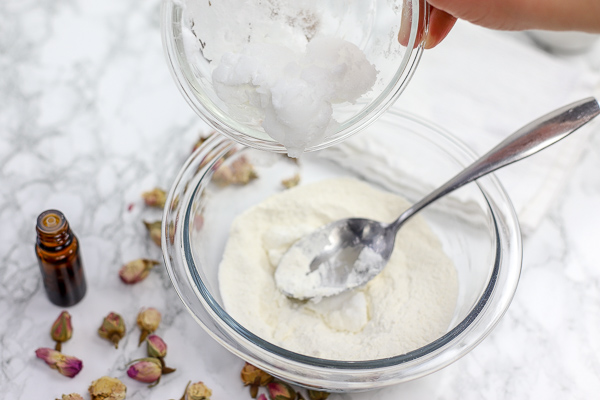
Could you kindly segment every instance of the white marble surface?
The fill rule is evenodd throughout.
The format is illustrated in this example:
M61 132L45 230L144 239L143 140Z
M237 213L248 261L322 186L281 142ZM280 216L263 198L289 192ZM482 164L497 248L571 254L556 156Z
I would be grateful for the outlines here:
M0 5L0 279L0 392L5 399L52 399L69 392L85 393L90 382L105 374L119 377L129 386L129 399L156 399L179 398L187 380L202 380L213 389L215 399L249 399L238 378L243 362L219 347L185 312L162 268L156 269L144 283L126 288L116 276L121 264L137 257L161 258L160 250L147 239L141 220L160 217L142 207L138 194L157 185L167 188L203 126L175 89L162 54L159 30L159 1L1 0ZM368 393L336 395L330 399L593 399L600 393L600 256L597 250L600 236L600 131L596 124L545 157L547 161L530 161L510 167L501 177L527 225L522 278L513 304L494 332L467 356L440 372L406 384ZM574 99L600 92L600 50L597 45L590 54L555 57L537 50L523 34L501 34L461 24L441 47L426 53L413 81L397 105L441 123L480 152L535 116ZM83 359L84 369L74 380L61 376L33 356L35 348L52 345L47 331L60 310L46 300L33 250L35 216L51 207L63 210L81 241L89 288L84 301L69 310L73 314L74 338L64 345L64 352ZM153 390L126 377L124 364L145 354L136 344L135 314L142 306L157 306L165 318L158 332L169 345L168 364L179 371L165 377ZM112 310L123 314L130 331L117 351L95 334L101 319ZM559 165L559 171L548 174L548 168Z

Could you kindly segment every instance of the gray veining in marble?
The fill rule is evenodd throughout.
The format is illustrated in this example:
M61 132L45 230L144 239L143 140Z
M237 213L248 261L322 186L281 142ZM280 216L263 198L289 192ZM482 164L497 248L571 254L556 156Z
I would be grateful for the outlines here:
M160 219L160 212L144 209L139 194L156 186L169 187L200 131L208 131L178 93L163 58L159 28L159 1L4 0L0 1L0 261L0 392L5 399L52 399L69 392L85 393L90 382L105 374L119 377L128 385L128 400L179 398L188 380L202 380L213 389L214 399L249 399L238 377L243 362L220 347L189 316L178 299L163 268L157 268L144 283L126 288L116 276L121 264L137 257L162 258L159 249L147 239L142 219ZM593 399L600 393L600 211L600 131L594 127L570 145L576 156L562 161L568 178L552 187L539 217L523 217L532 223L524 243L523 275L514 302L494 332L471 353L442 371L416 381L379 391L331 396L344 400L389 399ZM520 36L486 32L460 23L445 46L425 54L414 81L397 105L441 123L479 151L535 116L583 94L600 94L600 49L589 55L556 58L540 52ZM80 239L89 288L85 299L71 310L75 334L62 350L83 360L83 371L74 380L61 376L34 357L35 348L53 345L47 331L60 310L45 299L33 250L35 217L48 207L62 209ZM152 389L127 377L125 364L144 355L145 349L137 347L136 313L144 306L155 306L165 316L158 333L169 343L168 365L179 369ZM524 187L546 181L534 163L502 176L512 196L524 205L533 198ZM124 315L129 332L117 351L95 333L104 316L112 310ZM492 39L517 53L488 50L504 66L489 70L485 57L472 55ZM514 71L525 71L528 76L518 81ZM485 75L473 76L473 72L486 68ZM511 89L506 80L515 80L519 84ZM477 95L475 86L486 89Z

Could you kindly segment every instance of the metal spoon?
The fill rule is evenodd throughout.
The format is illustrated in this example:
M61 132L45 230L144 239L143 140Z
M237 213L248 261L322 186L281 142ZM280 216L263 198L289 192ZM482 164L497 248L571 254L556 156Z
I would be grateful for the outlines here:
M559 141L600 114L600 105L595 98L588 98L570 104L545 115L523 127L447 182L401 214L396 220L388 224L361 218L353 218L336 221L327 225L300 239L284 254L276 270L275 278L278 288L289 297L300 299L316 298L334 295L365 284L379 273L386 265L392 253L397 231L413 215L436 200L472 181L498 169L527 157Z

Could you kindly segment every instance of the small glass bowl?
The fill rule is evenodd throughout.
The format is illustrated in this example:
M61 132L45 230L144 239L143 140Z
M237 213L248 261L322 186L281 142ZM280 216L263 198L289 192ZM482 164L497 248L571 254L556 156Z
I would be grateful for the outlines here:
M321 359L292 352L261 339L236 322L223 307L216 275L232 221L237 215L271 195L284 190L280 180L293 176L300 167L301 184L342 176L350 176L415 202L476 159L474 154L450 134L438 127L408 114L389 111L362 134L334 147L303 155L298 166L285 156L241 146L221 135L213 135L187 160L170 191L163 217L163 251L168 272L177 292L193 317L219 344L241 358L278 377L303 386L331 391L354 391L372 389L411 380L439 370L466 354L487 336L507 309L514 295L520 274L522 254L520 232L516 215L509 198L494 175L489 175L439 200L420 212L442 243L444 251L453 262L458 272L459 294L453 318L446 333L431 343L407 353L388 358L353 362ZM244 156L254 164L259 177L244 186L219 187L212 181L215 168Z
M319 144L308 148L304 151L313 151L328 147L345 139L363 129L392 105L407 85L415 70L422 52L424 35L417 34L419 25L426 33L427 25L426 9L419 6L419 0L351 0L325 0L315 3L320 22L315 25L318 34L341 38L357 45L365 54L378 71L377 81L370 92L366 93L353 104L348 102L333 105L333 118L340 124ZM215 63L208 59L203 50L210 44L211 37L197 37L192 28L198 21L193 22L183 0L164 0L162 6L161 27L163 44L168 64L178 88L194 111L215 130L244 145L263 150L282 153L288 152L285 147L271 138L261 126L262 117L247 118L234 111L218 97L213 86L212 75ZM420 21L410 24L409 42L405 48L397 40L402 14L409 21ZM257 2L253 7L272 7L286 2ZM211 22L223 16L206 14L200 14ZM226 35L216 29L208 30L221 38ZM305 17L300 9L300 15L287 18L294 21ZM228 15L227 20L236 21L237 16ZM303 4L290 1L289 4ZM276 9L272 15L279 15Z

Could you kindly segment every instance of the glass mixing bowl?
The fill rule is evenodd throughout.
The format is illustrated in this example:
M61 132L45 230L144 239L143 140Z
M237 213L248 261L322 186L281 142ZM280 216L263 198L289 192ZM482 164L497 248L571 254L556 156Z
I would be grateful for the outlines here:
M408 83L419 61L423 44L417 32L418 23L411 23L409 41L406 47L400 45L397 39L402 14L407 20L418 21L426 31L426 10L419 7L419 0L341 0L263 1L253 0L247 3L256 8L265 8L274 20L280 21L302 40L309 39L315 35L331 36L344 39L358 46L379 72L374 87L354 103L347 102L333 105L333 118L339 123L320 144L307 148L306 151L318 150L339 142L361 130L383 113L399 96ZM211 2L198 0L193 22L189 7L184 6L188 0L163 0L161 21L163 44L170 69L178 87L186 100L197 114L215 130L244 145L274 152L286 152L285 148L266 134L261 125L263 116L241 112L224 103L216 94L212 79L212 71L224 48L223 43L240 47L243 43L274 39L254 38L252 23L259 25L265 21L253 21L245 11L223 15L221 5L232 1ZM232 36L228 24L248 25ZM293 10L282 11L286 5Z
M449 133L438 127L408 114L387 112L364 132L334 147L303 155L298 165L285 156L241 146L221 135L213 135L187 160L170 191L163 218L163 251L168 272L178 294L192 316L223 347L247 361L282 379L308 387L336 391L348 391L372 389L417 378L443 368L467 353L486 337L507 309L517 287L522 258L521 239L517 218L509 198L494 175L489 175L439 200L420 212L442 243L444 251L453 262L458 272L459 294L452 321L444 335L422 347L390 358L352 362L321 359L292 352L261 339L236 322L223 307L217 274L231 223L235 216L273 194L284 190L280 180L293 176L300 169L301 184L342 176L354 177L381 189L396 193L414 203L474 160L476 156ZM259 177L246 185L221 187L213 182L215 169L242 157L253 162Z

